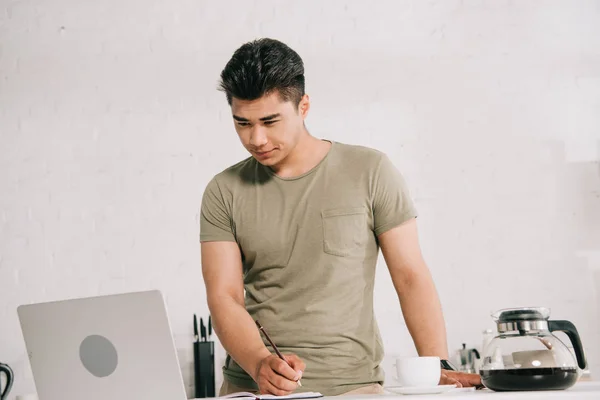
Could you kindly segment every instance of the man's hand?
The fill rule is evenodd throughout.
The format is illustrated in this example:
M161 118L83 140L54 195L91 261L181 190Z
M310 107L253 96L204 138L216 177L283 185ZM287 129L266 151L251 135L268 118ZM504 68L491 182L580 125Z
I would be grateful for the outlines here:
M464 387L482 387L480 376L477 374L469 373L447 370L442 370L440 381L440 385L449 385L454 384L457 388Z
M295 355L291 354L284 355L289 365L276 355L272 354L261 360L258 366L255 379L259 388L259 393L264 394L271 394L279 396L288 395L292 393L298 386L297 381L301 378L305 368L305 364L300 358Z

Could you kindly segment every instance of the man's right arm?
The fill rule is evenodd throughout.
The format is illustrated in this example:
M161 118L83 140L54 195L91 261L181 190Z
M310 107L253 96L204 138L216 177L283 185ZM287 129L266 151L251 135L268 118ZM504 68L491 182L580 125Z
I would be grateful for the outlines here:
M297 357L293 355L285 355L293 368L288 365L270 352L264 345L254 321L245 309L244 300L243 274L240 250L237 243L229 241L201 242L201 249L202 271L205 284L208 304L215 332L224 348L232 357L257 383L261 393L271 393L277 395L285 395L291 393L297 386L296 382L304 369L304 363Z

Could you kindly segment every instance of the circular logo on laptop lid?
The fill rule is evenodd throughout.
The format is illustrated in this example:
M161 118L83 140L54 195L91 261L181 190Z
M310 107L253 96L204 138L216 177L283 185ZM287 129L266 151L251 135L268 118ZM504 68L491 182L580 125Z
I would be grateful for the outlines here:
M116 348L108 339L100 335L90 335L83 340L80 346L80 359L85 368L93 375L97 377L105 377L110 375L116 370L118 363L118 357Z

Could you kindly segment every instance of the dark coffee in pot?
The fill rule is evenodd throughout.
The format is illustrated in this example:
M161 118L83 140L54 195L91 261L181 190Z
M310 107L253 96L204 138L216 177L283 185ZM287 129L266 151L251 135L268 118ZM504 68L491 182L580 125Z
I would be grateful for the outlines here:
M567 389L576 383L578 376L576 368L553 367L551 368L527 368L496 370L485 370L481 371L481 375L482 383L488 388L495 391L514 391L543 390L554 390Z

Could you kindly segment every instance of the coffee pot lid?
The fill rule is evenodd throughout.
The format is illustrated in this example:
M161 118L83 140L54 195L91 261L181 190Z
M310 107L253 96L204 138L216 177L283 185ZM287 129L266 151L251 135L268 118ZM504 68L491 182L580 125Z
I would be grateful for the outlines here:
M508 322L523 321L530 321L547 320L550 316L550 309L543 307L525 307L523 308L512 308L502 309L492 314L494 321L498 323Z

